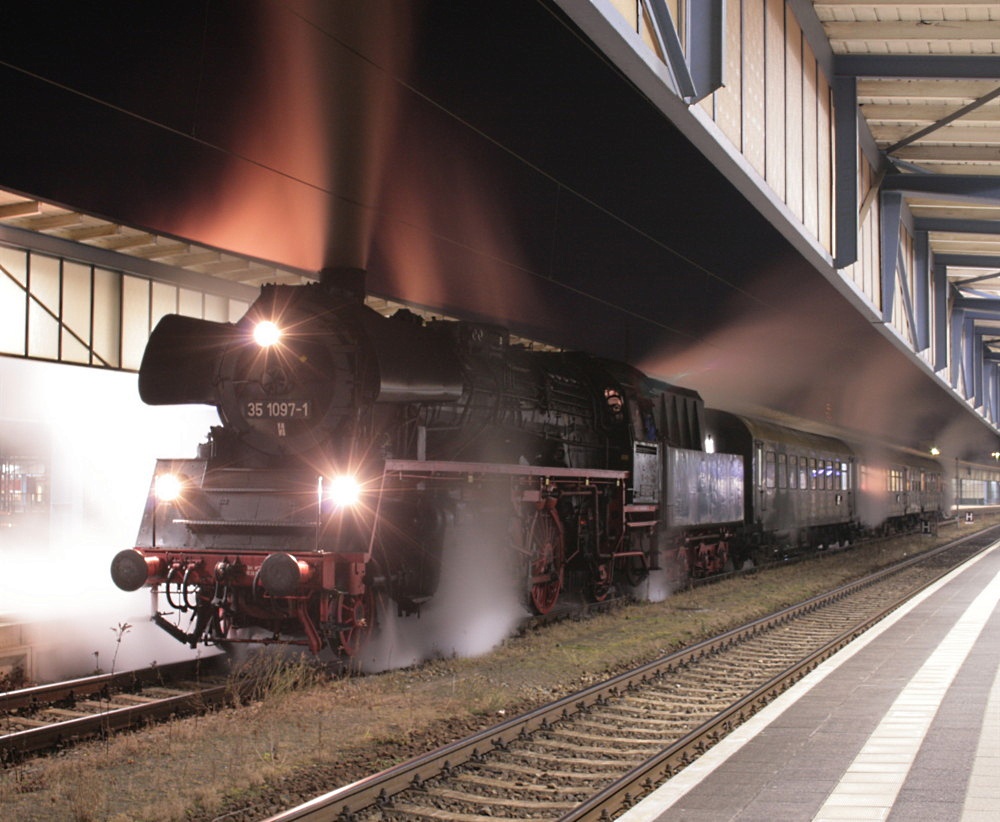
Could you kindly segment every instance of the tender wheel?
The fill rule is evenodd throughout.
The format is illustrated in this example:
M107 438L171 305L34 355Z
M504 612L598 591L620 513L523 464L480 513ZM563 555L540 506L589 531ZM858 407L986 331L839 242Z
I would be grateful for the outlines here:
M626 581L629 586L635 587L641 584L649 575L649 566L644 556L642 557L628 557L625 564L623 573Z
M373 620L373 610L370 598L365 595L352 595L342 594L338 597L337 608L337 636L341 652L348 656L355 656L361 648L371 628Z
M601 563L597 565L594 574L594 580L592 586L592 597L595 602L603 602L610 594L612 587L612 574L611 567L605 563Z
M673 551L673 560L672 567L673 573L671 577L672 581L684 583L688 581L691 577L691 571L687 547L682 545Z
M529 530L527 540L527 546L530 559L530 594L532 607L540 614L547 614L557 602L563 583L565 553L562 529L554 510L547 509L536 513Z

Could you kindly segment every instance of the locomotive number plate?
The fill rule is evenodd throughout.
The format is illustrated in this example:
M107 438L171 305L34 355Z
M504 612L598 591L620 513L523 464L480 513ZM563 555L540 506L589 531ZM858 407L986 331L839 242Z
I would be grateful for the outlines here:
M246 403L245 411L246 417L257 419L308 419L311 415L311 401L275 400L269 401L251 401Z

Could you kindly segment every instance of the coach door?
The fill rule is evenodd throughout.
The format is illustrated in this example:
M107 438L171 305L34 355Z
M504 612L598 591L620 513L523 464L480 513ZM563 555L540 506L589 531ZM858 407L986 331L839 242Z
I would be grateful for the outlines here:
M769 509L768 488L769 477L773 485L775 470L775 455L773 450L766 450L762 441L756 440L754 444L754 483L755 504L758 521L763 522Z

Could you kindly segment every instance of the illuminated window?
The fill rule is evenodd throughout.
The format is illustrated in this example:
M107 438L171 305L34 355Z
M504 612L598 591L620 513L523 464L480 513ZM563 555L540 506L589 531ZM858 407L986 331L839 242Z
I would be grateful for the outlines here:
M776 480L776 454L772 451L768 451L766 454L765 473L765 486L770 489L775 488Z
M46 470L44 462L33 458L0 457L0 515L15 515L40 511L46 508L48 499Z
M904 475L902 469L898 468L891 468L888 477L888 491L891 493L900 493L905 489L904 480Z
M245 314L248 302L225 296L208 294L126 273L19 248L0 246L0 354L118 369L137 370L153 324L165 313L178 313L202 319L231 322Z

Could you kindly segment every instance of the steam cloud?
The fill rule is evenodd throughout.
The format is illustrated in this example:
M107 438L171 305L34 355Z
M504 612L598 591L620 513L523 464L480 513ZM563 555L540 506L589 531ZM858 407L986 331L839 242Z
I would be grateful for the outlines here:
M524 581L508 543L507 523L501 517L485 518L448 528L444 549L442 573L438 592L422 609L419 616L397 617L392 602L381 601L378 627L354 663L363 671L372 672L408 666L427 659L477 656L488 652L510 635L527 612L521 596Z
M109 563L116 552L133 545L157 456L193 456L194 448L217 418L214 409L202 407L151 408L139 401L135 375L0 358L0 426L27 422L49 442L49 528L20 528L16 521L3 536L2 547L5 572L0 580L0 612L6 621L22 622L37 682L92 673L95 668L118 670L189 657L194 654L151 624L149 590L127 593L119 590L110 580ZM18 447L38 447L39 443L11 443L4 438L5 453L20 456ZM122 634L121 624L133 626Z

